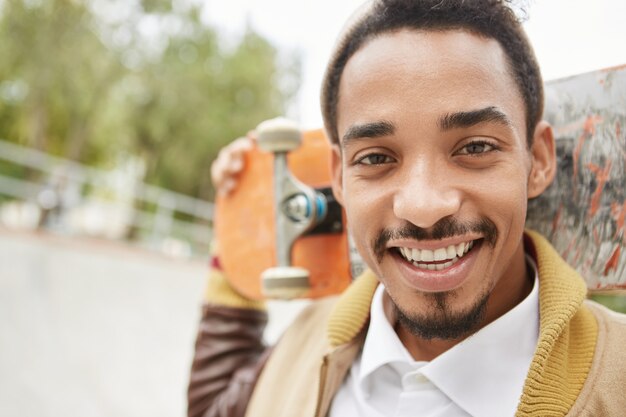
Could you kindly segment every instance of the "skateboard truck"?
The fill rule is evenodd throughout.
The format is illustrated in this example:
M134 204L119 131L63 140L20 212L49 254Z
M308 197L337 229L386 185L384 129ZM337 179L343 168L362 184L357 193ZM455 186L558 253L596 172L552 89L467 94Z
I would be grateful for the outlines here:
M290 299L301 296L310 288L309 271L303 268L291 265L291 254L293 245L296 239L301 236L323 220L328 212L328 206L326 198L323 194L304 184L292 175L287 164L287 153L299 147L302 140L302 134L295 122L282 118L276 118L261 123L257 128L258 144L261 149L274 154L274 164L273 183L276 231L276 258L277 266L265 270L261 275L263 292L269 298Z

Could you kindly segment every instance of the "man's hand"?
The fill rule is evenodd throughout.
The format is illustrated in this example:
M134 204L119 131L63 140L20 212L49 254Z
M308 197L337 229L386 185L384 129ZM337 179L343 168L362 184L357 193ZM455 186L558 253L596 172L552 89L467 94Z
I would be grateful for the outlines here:
M238 180L237 175L244 169L244 154L253 148L254 144L255 136L254 132L250 132L246 137L239 138L234 141L220 150L218 156L211 166L211 178L218 195L227 195L236 187Z

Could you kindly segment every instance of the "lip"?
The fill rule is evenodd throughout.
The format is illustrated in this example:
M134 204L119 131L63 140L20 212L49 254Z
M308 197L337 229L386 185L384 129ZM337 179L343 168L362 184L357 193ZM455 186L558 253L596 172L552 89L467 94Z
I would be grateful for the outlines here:
M481 239L474 242L474 247L465 255L454 264L440 271L434 270L426 270L418 268L407 261L398 253L393 253L392 258L398 269L401 277L406 284L410 287L423 292L442 292L454 290L460 286L466 281L485 240ZM463 242L467 240L460 240L458 243Z

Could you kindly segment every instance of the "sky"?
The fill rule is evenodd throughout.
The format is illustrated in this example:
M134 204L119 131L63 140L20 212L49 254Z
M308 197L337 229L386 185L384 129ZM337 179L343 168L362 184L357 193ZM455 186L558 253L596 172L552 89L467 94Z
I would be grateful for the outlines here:
M303 63L303 80L297 100L289 110L287 116L297 121L305 128L317 128L323 126L319 107L319 90L325 66L336 37L347 18L363 1L357 0L206 0L205 17L230 37L239 37L248 23L286 55L293 51L300 51ZM626 63L626 25L623 18L626 14L626 0L525 0L528 19L524 25L534 47L545 81Z

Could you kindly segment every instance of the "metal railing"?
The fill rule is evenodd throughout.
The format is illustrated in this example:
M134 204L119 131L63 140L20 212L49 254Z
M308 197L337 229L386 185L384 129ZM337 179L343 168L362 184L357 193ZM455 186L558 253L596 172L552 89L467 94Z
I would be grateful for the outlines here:
M5 196L4 202L0 199L0 222L2 222L2 208L8 204L26 204L38 211L36 225L30 224L25 227L45 227L71 234L84 234L131 240L152 249L161 249L174 246L179 248L178 252L191 256L206 256L212 234L213 204L196 198L144 183L138 176L126 176L120 185L120 177L125 174L119 170L108 171L91 167L69 160L49 155L43 152L0 139L0 160L29 173L25 176L5 175L0 169L0 195ZM78 220L82 213L83 222L101 216L99 223L106 223L116 212L116 233L111 233L112 225L106 225L98 230ZM46 218L51 212L56 219L52 223Z

